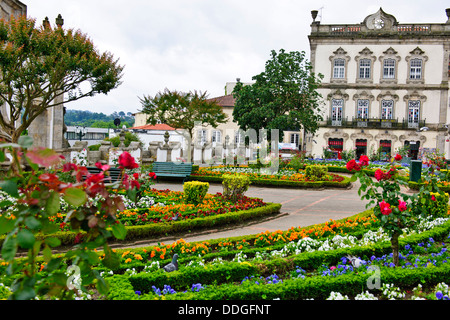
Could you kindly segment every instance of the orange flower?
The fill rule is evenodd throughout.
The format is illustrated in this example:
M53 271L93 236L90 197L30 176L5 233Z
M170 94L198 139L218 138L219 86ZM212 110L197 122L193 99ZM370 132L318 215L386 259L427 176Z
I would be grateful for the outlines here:
M161 254L160 257L161 260L165 259L164 258L164 254Z

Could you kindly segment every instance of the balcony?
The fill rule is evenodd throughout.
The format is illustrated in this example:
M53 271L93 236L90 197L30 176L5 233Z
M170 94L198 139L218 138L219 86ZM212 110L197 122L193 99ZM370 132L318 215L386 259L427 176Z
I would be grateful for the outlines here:
M375 118L359 119L354 117L350 120L346 117L339 120L332 120L331 117L328 117L323 127L344 128L383 129L404 129L417 130L422 127L426 126L426 120L421 120L417 123L410 123L404 118L401 122L397 119L387 119Z

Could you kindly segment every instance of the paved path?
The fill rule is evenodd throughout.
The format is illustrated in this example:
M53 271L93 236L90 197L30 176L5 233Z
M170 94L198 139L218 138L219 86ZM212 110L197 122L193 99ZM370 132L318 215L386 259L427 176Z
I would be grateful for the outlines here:
M181 238L189 242L196 241L201 241L218 238L226 238L245 235L255 234L266 231L286 230L292 227L304 227L325 222L331 219L338 220L356 214L365 210L367 201L362 201L357 192L359 187L359 182L354 182L351 188L347 189L340 189L336 188L315 190L309 189L270 188L255 186L251 186L245 194L250 197L256 197L261 198L266 202L282 203L281 214L276 217L259 222L254 222L225 230L212 230L196 234L186 234L171 238L159 239L164 243L168 244ZM158 189L168 189L176 191L183 191L183 186L181 182L160 182L153 186ZM140 242L130 243L129 247L143 246L156 244L158 241L138 241ZM209 193L223 192L221 184L210 183Z

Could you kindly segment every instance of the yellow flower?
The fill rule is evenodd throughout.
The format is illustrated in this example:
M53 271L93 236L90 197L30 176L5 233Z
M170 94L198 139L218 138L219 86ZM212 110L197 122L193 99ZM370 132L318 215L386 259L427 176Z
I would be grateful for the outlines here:
M127 258L125 261L125 263L128 263L132 261L131 258Z

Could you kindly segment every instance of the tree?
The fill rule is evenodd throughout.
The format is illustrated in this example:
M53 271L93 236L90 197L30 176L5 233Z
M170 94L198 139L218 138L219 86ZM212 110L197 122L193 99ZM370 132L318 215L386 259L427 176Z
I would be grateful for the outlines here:
M189 142L192 141L194 128L199 125L204 126L208 125L215 127L222 123L226 123L227 117L222 108L214 99L207 99L207 94L195 91L186 93L175 91L171 91L166 88L164 92L160 92L153 97L147 95L140 99L141 103L143 107L142 112L149 115L147 123L154 125L158 123L164 123L178 130L184 129L185 136Z
M53 28L48 24L39 27L35 26L35 20L24 17L16 18L12 17L10 21L0 20L0 70L1 74L0 97L0 105L6 104L6 111L0 117L0 126L10 141L16 143L20 136L39 115L49 108L69 102L74 101L100 93L106 94L120 84L123 69L109 52L99 53L91 41L85 34L71 29L65 30L60 26Z
M323 77L320 73L317 77L312 71L312 65L305 60L305 53L296 51L287 53L282 48L278 54L272 49L271 54L271 59L266 62L265 71L251 78L256 81L251 85L244 85L239 81L232 92L236 100L233 112L233 117L243 131L253 129L257 131L261 129L280 129L280 139L284 131L305 129L308 133L314 133L318 128L318 121L324 120L320 114L319 101L321 95L316 91Z

